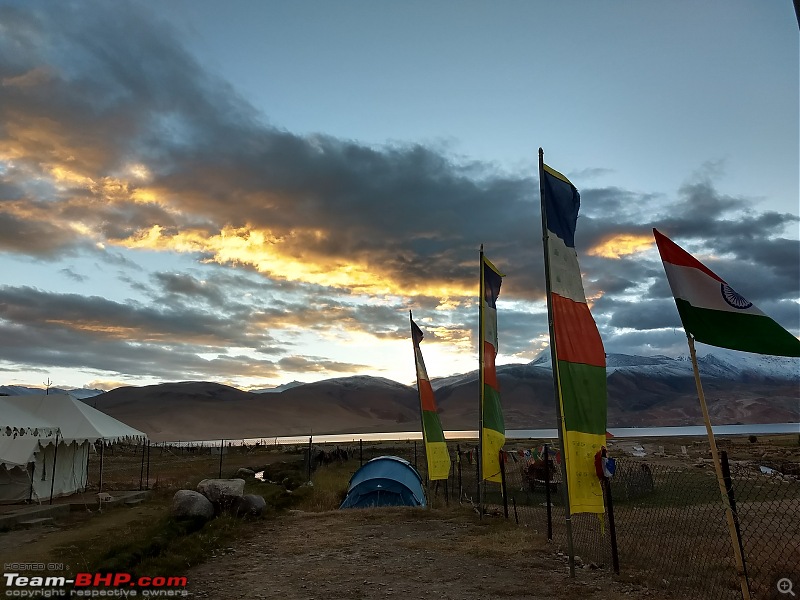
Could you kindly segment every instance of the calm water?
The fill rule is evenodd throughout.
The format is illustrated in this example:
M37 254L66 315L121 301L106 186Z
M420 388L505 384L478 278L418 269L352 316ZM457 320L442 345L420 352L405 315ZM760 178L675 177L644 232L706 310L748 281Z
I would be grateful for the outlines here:
M691 436L706 436L706 431L703 425L696 426L612 428L608 430L614 437L623 438ZM359 442L421 440L421 432L363 433L328 435L314 435L312 441L316 443L338 443ZM800 433L800 423L772 423L768 424L753 424L712 426L716 435L759 435L790 433ZM249 445L259 442L269 444L303 444L308 443L310 435L223 440L227 443L238 445L245 443ZM506 430L506 439L553 439L558 438L556 428L548 429ZM470 439L478 439L478 430L446 431L445 436L447 440ZM199 445L218 446L221 440L209 440L189 442L174 442L181 445Z

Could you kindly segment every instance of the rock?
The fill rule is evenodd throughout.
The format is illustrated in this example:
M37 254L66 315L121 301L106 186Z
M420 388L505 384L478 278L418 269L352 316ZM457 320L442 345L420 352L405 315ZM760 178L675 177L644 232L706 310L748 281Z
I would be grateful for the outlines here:
M230 507L243 496L245 480L238 478L234 479L206 479L201 481L197 487L197 491L206 497L214 506L218 513Z
M266 508L266 502L262 496L253 494L248 494L236 499L232 507L237 516L260 516Z
M178 490L174 495L171 506L171 513L174 517L180 518L210 520L214 515L214 506L204 495L196 491L190 490Z
M238 469L236 473L236 477L243 478L249 477L253 477L255 476L255 472L254 470L242 467Z

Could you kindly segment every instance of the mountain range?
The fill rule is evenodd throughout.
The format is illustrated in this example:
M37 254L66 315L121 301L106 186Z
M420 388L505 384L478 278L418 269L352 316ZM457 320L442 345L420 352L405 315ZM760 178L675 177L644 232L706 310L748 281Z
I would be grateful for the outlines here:
M167 383L141 387L122 387L104 393L90 390L65 390L95 407L148 434L155 441L234 439L316 434L417 431L420 426L416 387L377 377L353 376L308 383L293 382L280 387L248 392L220 384L205 382ZM749 423L800 422L800 360L748 354L717 350L697 360L712 421L715 425ZM687 357L639 356L607 354L608 427L702 425L702 419L691 363ZM556 426L550 353L544 353L531 363L506 365L497 367L506 429L548 428ZM478 377L477 371L431 381L444 430L475 430L478 426ZM0 385L0 394L42 393L42 389Z

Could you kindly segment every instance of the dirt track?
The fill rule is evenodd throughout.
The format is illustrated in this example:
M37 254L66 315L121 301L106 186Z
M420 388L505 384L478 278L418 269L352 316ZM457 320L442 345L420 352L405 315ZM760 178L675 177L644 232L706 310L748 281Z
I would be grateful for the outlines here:
M194 597L218 600L253 598L280 598L284 600L336 600L386 598L420 598L464 600L576 599L670 598L662 591L612 580L608 572L578 568L574 580L569 577L567 562L543 539L515 526L506 527L487 518L482 522L468 512L409 509L370 509L311 513L297 512L272 520L254 522L252 531L220 556L188 572L189 589Z

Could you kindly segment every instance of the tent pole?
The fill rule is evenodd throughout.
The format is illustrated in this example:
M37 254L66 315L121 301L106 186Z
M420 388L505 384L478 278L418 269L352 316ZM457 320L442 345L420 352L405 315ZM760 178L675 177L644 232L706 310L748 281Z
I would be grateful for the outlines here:
M31 463L30 474L30 483L31 481L29 496L29 502L32 502L34 490L35 464L35 460Z
M102 492L103 484L103 477L104 455L104 440L101 438L100 464L99 481L99 492Z
M58 442L59 433L57 432L55 441L54 450L53 467L52 471L51 484L50 499L49 504L52 505L53 501L54 489L54 485L56 469Z

